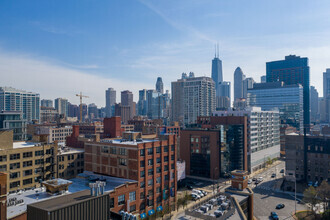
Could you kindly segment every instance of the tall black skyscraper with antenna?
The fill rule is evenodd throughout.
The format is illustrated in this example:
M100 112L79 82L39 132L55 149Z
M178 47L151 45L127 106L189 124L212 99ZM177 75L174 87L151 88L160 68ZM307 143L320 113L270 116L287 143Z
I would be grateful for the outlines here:
M212 61L212 76L211 76L214 82L215 82L216 96L219 96L220 94L219 87L219 83L222 83L223 81L222 65L222 61L219 58L219 47L220 46L216 45L215 50L215 56L213 60Z

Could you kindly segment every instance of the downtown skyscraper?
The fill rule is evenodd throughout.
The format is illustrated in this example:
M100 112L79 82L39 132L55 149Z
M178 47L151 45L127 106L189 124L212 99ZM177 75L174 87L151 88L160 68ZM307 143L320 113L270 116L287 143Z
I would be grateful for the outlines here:
M112 88L108 88L105 93L106 97L106 107L105 105L106 111L106 117L110 117L114 116L114 107L116 103L116 90L115 90Z
M213 60L212 61L212 69L211 76L214 82L215 82L216 96L219 96L220 92L219 91L219 84L223 82L222 62L219 58L219 52L215 51L215 56Z
M290 56L285 56L285 60L274 61L266 63L266 78L267 82L272 82L283 81L286 85L301 84L303 87L303 98L304 122L304 127L308 133L310 126L310 69L308 63L308 58L301 58L300 56L292 55L288 55Z

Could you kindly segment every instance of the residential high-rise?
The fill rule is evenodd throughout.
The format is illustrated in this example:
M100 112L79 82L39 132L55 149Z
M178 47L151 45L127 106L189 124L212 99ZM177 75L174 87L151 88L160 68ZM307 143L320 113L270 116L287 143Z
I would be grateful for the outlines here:
M219 58L219 51L218 54L216 52L214 59L212 61L212 69L211 76L213 80L215 83L216 96L218 96L219 92L219 84L223 82L222 64L222 62Z
M0 87L0 110L7 111L19 111L23 113L23 119L27 119L27 122L31 122L33 120L39 120L40 118L40 96L39 94L22 90L15 89L11 87Z
M261 109L267 111L272 110L276 108L279 110L280 114L281 123L289 125L294 127L302 133L303 133L304 122L303 117L303 88L300 84L292 85L286 85L282 82L272 82L270 83L258 83L254 84L254 88L248 90L247 103L248 106L252 106L261 107Z
M293 55L285 56L285 60L274 61L266 63L266 76L267 82L272 82L283 81L286 85L299 84L303 86L304 120L304 127L308 133L310 126L310 69L308 65L308 58L302 58L299 56Z
M163 94L164 92L163 84L162 77L158 77L157 79L156 86L156 91L159 93Z
M68 100L64 98L59 98L55 99L55 108L58 112L59 114L63 114L66 118L68 115Z
M237 67L234 73L234 100L235 102L238 98L239 99L243 98L243 81L245 77L240 67Z
M77 119L80 115L80 110L78 105L70 104L72 103L68 102L68 117L77 117Z
M25 141L27 138L27 132L26 134L27 126L27 120L23 119L23 115L22 112L18 111L0 111L0 130L3 129L13 130L13 141Z
M53 105L53 101L49 99L42 99L41 102L41 106L44 107L51 107L52 109Z
M311 105L311 122L316 122L318 119L318 111L319 101L319 97L318 92L314 86L311 86L310 91L311 103L310 101Z
M280 128L279 111L262 111L260 107L249 107L244 110L238 110L217 111L213 112L213 116L247 116L248 120L248 126L247 130L248 136L248 147L247 151L248 159L248 171L252 173L265 166L267 158L271 159L280 157Z
M253 78L251 77L244 79L243 82L243 98L245 98L246 100L247 96L248 89L252 89L255 82Z
M186 125L190 124L195 123L198 116L210 116L215 109L215 86L214 82L211 78L207 77L194 77L194 74L191 72L187 78L185 73L183 77L175 82L172 82L172 121L178 121L182 124Z
M323 73L323 97L325 98L330 96L330 68L326 69L326 72Z
M88 116L90 120L94 119L99 118L98 111L98 109L96 105L94 104L96 103L92 103L88 105Z
M121 92L121 107L125 108L126 107L130 107L130 112L129 119L133 118L134 115L135 117L135 107L133 103L133 93L130 91L126 90Z
M112 88L108 88L106 91L106 117L110 117L114 116L114 106L116 102L116 90L115 90Z

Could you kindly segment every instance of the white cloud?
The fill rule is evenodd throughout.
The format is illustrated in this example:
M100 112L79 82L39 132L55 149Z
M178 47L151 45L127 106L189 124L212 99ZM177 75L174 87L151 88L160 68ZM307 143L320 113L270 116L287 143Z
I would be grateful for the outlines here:
M19 89L23 89L28 91L40 93L41 98L52 99L59 97L68 98L70 102L78 104L79 100L75 95L81 91L91 98L86 99L86 103L95 103L100 107L105 105L105 90L110 87L113 87L117 92L117 102L120 102L120 91L125 90L131 90L134 94L134 99L137 100L138 90L142 88L148 88L148 85L143 83L133 81L129 79L124 79L106 78L69 68L61 66L45 60L41 58L32 56L27 54L21 54L9 53L0 49L0 86L10 86Z

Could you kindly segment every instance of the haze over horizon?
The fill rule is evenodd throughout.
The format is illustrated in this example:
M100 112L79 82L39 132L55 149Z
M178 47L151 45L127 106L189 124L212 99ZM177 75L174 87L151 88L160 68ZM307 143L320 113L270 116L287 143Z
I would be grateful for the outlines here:
M236 67L240 66L247 77L252 77L259 83L261 75L266 75L266 62L281 59L290 54L309 58L311 85L316 87L321 97L323 93L322 74L330 65L330 17L328 13L330 2L325 0L314 2L305 0L281 1L217 1L211 0L197 1L149 1L145 0L113 1L102 0L93 2L87 0L71 1L28 1L0 1L0 66L1 86L11 86L15 88L40 93L41 99L53 99L59 97L68 98L71 103L77 104L80 100L74 95L81 91L90 97L85 103L95 103L100 107L105 105L105 90L112 86L117 92L117 101L120 100L120 90L130 90L134 92L134 101L138 99L137 91L141 89L154 89L158 75L163 78L165 89L170 90L170 83L180 78L182 72L194 72L196 76L211 76L211 61L214 56L214 44L219 43L220 55L223 65L224 80L233 82L233 75Z

